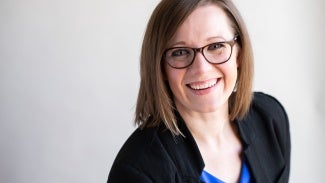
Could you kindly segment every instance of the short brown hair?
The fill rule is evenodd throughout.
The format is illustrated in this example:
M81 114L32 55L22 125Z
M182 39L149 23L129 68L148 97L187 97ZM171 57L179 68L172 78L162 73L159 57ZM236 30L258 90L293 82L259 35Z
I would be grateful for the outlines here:
M238 43L239 47L238 60L239 65L238 70L238 74L236 86L236 92L233 92L229 99L229 116L231 120L244 118L250 106L252 98L253 62L253 58L252 49L248 33L244 22L239 12L231 0L162 0L155 9L152 14L148 23L144 37L140 60L140 85L136 107L135 116L135 123L139 125L143 128L148 127L155 127L163 124L175 135L181 134L176 121L174 113L175 108L171 92L169 86L164 77L164 73L162 65L163 59L163 51L167 48L167 44L175 33L178 28L193 11L198 7L208 4L214 4L223 9L231 23L234 33L238 35Z

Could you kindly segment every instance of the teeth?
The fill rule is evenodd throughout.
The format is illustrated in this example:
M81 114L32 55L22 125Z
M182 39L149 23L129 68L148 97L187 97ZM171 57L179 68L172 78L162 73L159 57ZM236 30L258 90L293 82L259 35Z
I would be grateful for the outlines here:
M206 89L214 86L215 84L216 86L217 80L210 80L212 81L203 82L205 83L191 84L189 85L192 89L197 90Z

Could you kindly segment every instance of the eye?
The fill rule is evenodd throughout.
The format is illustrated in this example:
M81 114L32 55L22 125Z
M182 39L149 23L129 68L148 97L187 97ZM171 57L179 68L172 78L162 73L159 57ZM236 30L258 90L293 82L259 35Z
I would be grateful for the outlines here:
M219 43L221 42L217 43L214 43L209 45L207 48L208 51L212 51L225 48L225 46L226 48L225 43Z
M179 48L171 50L170 55L172 57L180 57L190 55L190 53L189 49L185 48Z

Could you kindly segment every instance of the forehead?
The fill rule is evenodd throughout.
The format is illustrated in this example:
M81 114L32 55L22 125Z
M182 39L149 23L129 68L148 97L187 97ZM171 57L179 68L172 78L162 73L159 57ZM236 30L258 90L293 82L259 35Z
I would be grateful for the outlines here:
M227 40L233 38L233 31L229 19L223 9L214 4L210 4L202 6L195 9L185 20L178 28L171 40L170 43L173 44L177 42L184 42L187 44L204 44L211 39L223 40Z

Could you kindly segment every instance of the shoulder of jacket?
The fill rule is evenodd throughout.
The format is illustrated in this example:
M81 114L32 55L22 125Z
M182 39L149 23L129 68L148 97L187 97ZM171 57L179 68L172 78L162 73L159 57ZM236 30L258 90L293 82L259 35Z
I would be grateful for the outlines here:
M146 155L146 151L153 151L158 150L153 147L160 143L159 140L157 133L158 133L156 128L148 128L140 129L142 128L137 128L128 138L123 145L120 150L117 156L117 161L125 160L129 161L133 161L138 159L137 157Z
M113 164L112 168L119 167L134 167L132 168L145 173L150 174L150 169L158 169L159 165L163 164L168 168L170 160L160 137L160 133L165 133L158 128L147 128L141 129L139 128L134 131L126 141L120 150Z
M252 108L262 114L263 116L272 118L278 120L283 120L288 121L286 112L284 108L280 102L274 97L270 95L266 94L262 92L254 92L254 95L252 104Z

